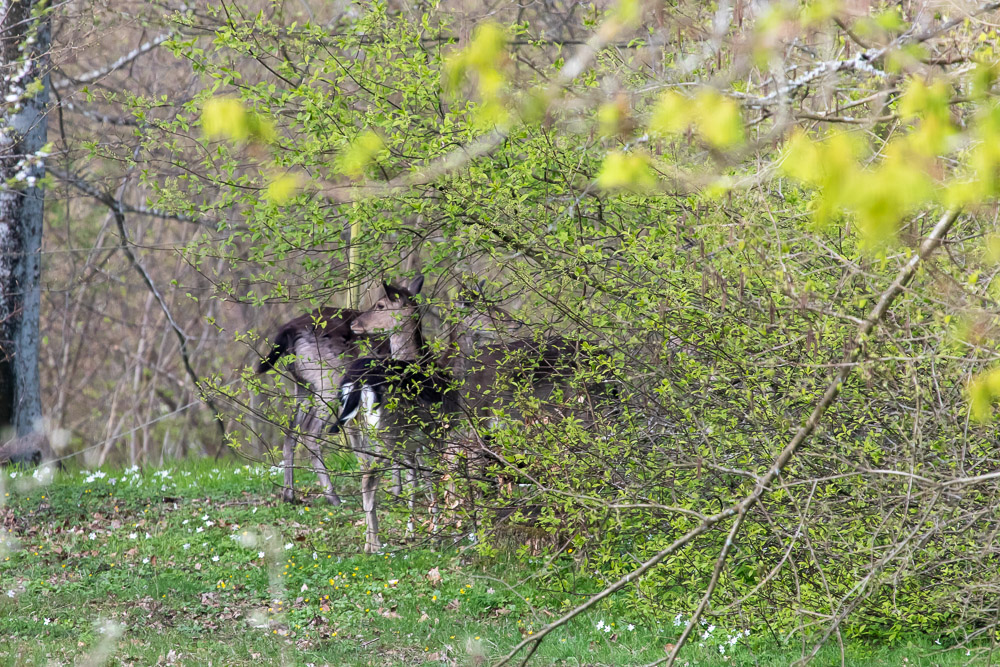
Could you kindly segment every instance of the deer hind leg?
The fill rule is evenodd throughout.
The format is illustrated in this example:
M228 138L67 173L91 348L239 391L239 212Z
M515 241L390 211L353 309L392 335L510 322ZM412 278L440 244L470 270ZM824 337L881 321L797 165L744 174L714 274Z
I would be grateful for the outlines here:
M415 498L418 491L417 466L420 464L416 457L416 453L409 449L402 451L402 460L405 468L408 515L406 531L406 537L411 537L415 532L415 525L414 521L415 511Z
M362 447L357 447L359 461L362 473L361 480L362 507L365 517L366 527L364 553L374 554L381 550L381 545L378 534L379 528L376 506L379 481L382 471L378 465L378 458L370 454ZM367 443L358 443L363 445Z
M305 438L303 444L310 452L312 456L312 462L313 468L322 487L325 489L324 496L329 503L333 505L340 505L342 501L336 492L322 456L321 443L314 437L310 436L309 438Z
M318 480L325 490L324 496L332 505L341 505L341 500L335 491L322 456L322 446L317 436L326 425L324 421L320 419L317 410L314 406L308 412L303 422L302 429L302 445L311 455L313 468L317 475Z
M403 478L402 469L405 465L398 460L395 452L390 450L386 452L390 457L392 480L391 492L396 499L400 498L403 493L403 485L402 487Z
M294 453L298 440L296 431L303 423L303 413L301 409L296 412L296 417L291 429L286 433L283 444L283 470L284 474L282 496L283 501L288 502L294 502L295 498L294 485Z
M423 476L429 502L429 510L431 519L430 526L430 530L432 534L436 534L439 528L440 514L440 504L438 503L434 485L434 479L431 471L427 470L423 470Z

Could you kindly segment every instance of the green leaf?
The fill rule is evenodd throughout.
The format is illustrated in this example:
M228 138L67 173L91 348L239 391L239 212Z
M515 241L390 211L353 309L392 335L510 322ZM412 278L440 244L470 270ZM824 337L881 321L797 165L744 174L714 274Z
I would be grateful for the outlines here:
M373 131L367 130L358 136L337 159L337 168L339 172L354 178L362 176L366 167L371 163L377 154L385 146L382 138Z
M268 185L266 190L265 197L269 200L277 204L281 204L285 202L295 195L301 179L295 174L283 174L271 180Z
M724 97L717 91L707 88L696 97L694 105L694 118L699 135L708 143L719 149L728 148L743 142L743 125L738 104L734 100Z
M224 138L239 140L246 138L249 134L247 124L247 113L241 101L230 97L213 97L206 101L203 108L201 120L203 133L207 139Z
M661 95L653 109L650 119L649 130L653 133L666 136L683 132L690 124L691 103L690 99L673 91L667 91Z
M655 188L657 181L656 176L652 169L647 155L637 152L626 153L621 151L615 151L607 154L597 178L597 183L600 187L608 190L621 189L636 191L648 191Z

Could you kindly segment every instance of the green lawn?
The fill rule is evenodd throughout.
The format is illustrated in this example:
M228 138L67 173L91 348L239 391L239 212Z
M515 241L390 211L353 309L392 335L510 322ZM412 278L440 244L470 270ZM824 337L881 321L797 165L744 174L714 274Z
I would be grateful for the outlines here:
M274 485L281 475L265 467L189 463L163 470L66 471L46 485L27 474L1 474L0 551L0 665L46 664L197 665L285 664L294 665L478 665L491 663L575 602L564 593L542 590L527 565L504 558L485 561L474 553L467 538L449 546L427 543L399 546L404 516L388 514L383 521L393 547L373 557L359 554L361 529L356 509L278 503ZM531 665L639 665L657 661L682 629L670 620L660 624L633 617L611 602L553 632L536 652ZM778 646L771 637L745 635L741 628L704 627L707 635L684 650L680 665L784 665L796 659L800 646ZM944 665L989 664L986 652L945 651L929 640L889 648L848 645L846 665ZM841 664L840 650L834 641L813 664Z

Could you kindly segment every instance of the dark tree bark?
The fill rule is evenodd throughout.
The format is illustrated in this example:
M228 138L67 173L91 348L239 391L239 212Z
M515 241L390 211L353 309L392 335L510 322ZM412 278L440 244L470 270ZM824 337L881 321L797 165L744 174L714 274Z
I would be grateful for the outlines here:
M50 4L44 0L0 0L0 104L0 428L13 426L19 436L34 431L42 415L39 370L40 251L42 229L44 193L41 183L45 168L41 151L47 140L46 113L49 95Z

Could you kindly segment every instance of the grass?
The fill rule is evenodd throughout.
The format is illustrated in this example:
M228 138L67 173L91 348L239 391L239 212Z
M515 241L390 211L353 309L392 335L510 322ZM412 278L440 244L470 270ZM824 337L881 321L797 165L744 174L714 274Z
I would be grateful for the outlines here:
M67 471L48 484L29 474L0 475L0 639L0 664L231 665L255 664L328 665L476 665L493 663L521 639L539 631L571 603L562 592L544 591L524 562L505 557L488 560L476 556L467 541L446 547L424 543L369 556L359 553L361 529L357 512L318 504L289 505L276 501L277 471L261 466L214 465L201 462L160 470ZM639 665L662 658L683 627L634 618L611 602L551 633L535 654L532 665ZM715 627L681 653L680 665L786 665L799 656L799 647L778 646L770 639ZM963 650L942 653L929 639L888 647L848 645L845 663L853 665L985 665L988 658ZM825 648L814 664L841 664L840 649L834 644ZM389 513L383 521L391 538L396 537L406 517Z

